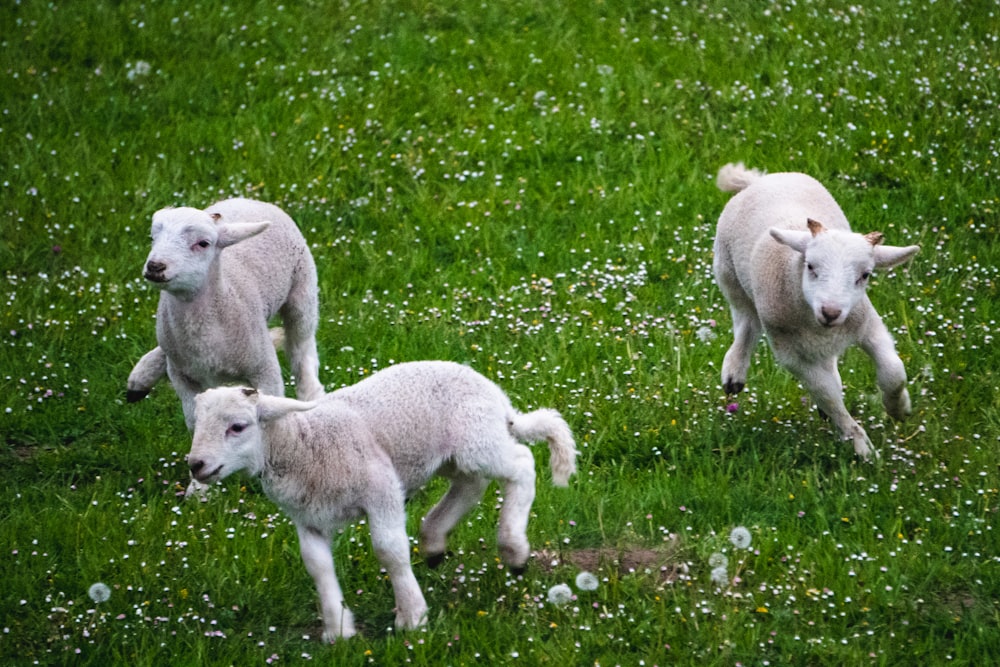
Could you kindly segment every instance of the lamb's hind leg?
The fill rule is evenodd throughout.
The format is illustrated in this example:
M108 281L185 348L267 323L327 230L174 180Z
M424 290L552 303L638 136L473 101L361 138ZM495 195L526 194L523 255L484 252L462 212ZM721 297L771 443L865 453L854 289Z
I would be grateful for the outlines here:
M421 548L430 567L436 567L443 561L447 545L447 536L464 515L468 513L481 499L490 481L480 475L455 472L447 475L451 482L451 486L446 493L424 518L421 529Z
M319 595L324 627L322 638L324 642L329 643L340 637L346 638L353 636L356 632L352 612L347 608L342 591L336 577L330 542L330 536L324 531L312 527L297 526L301 554L306 568L313 579Z
M725 392L731 395L738 394L745 386L752 353L762 334L762 328L756 313L740 309L734 306L731 310L733 318L734 334L734 341L724 357L722 368L722 381Z
M282 309L282 317L285 335L284 344L296 385L296 395L300 400L309 401L317 399L323 395L324 389L319 379L319 361L316 341L317 317L314 306L307 297L296 296L294 293ZM292 300L294 298L307 302L303 304Z
M530 547L526 532L531 508L535 495L535 480L536 476L533 457L530 449L526 446L512 442L496 459L503 462L503 469L495 471L495 475L504 484L504 499L500 514L498 533L498 544L502 560L515 572L522 571L530 553Z

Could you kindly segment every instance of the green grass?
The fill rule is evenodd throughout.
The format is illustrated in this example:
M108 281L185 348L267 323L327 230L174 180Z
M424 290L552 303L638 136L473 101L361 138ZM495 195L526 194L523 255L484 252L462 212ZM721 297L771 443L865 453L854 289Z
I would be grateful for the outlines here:
M1000 649L1000 543L995 534L999 488L998 330L998 8L991 2L766 3L498 2L116 3L96 1L59 4L19 2L0 11L0 270L0 546L0 655L10 664L598 664L989 664ZM151 213L168 204L203 206L231 194L277 202L294 216L312 247L321 274L321 378L331 390L395 362L436 357L467 363L500 384L520 407L557 407L572 425L583 454L569 490L550 487L545 449L536 448L541 474L529 535L540 555L518 579L497 565L494 534L499 497L492 492L452 537L454 556L435 572L413 559L432 612L425 631L394 632L391 588L373 559L364 524L348 527L334 545L339 577L364 632L350 641L321 646L316 594L299 557L294 529L250 478L227 479L206 503L181 500L189 439L174 392L164 383L139 405L124 404L124 383L131 366L154 342L155 293L141 277ZM714 223L727 198L713 186L716 170L730 160L773 171L804 170L826 183L860 231L883 230L890 244L923 246L910 266L877 276L870 295L891 329L909 374L915 414L899 425L884 416L869 359L854 349L842 361L846 399L882 453L879 464L863 465L812 410L804 392L761 345L737 411L731 415L717 375L731 337L728 310L710 272ZM564 607L547 602L549 588L576 578L585 562L601 584ZM410 505L410 534L444 487L436 482ZM713 584L709 557L727 554L729 587ZM751 530L751 550L736 550L726 539L734 525ZM111 599L94 606L86 592L98 580L112 587Z

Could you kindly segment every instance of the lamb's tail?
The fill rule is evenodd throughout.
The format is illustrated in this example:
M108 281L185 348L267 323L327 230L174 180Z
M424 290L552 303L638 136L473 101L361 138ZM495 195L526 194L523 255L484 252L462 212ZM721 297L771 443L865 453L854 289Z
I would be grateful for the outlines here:
M749 186L755 181L765 175L761 170L747 168L742 162L738 163L729 163L722 167L718 173L716 184L719 189L725 192L738 192L743 190Z
M550 451L550 462L553 478L553 484L557 486L567 486L569 477L576 472L575 458L580 453L576 450L573 435L567 423L555 409L540 409L526 414L514 413L509 422L509 430L514 437L523 442L547 441Z

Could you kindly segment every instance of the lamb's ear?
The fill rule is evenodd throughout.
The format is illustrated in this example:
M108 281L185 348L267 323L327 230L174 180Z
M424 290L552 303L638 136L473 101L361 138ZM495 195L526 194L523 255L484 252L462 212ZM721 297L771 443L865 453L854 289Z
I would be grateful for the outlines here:
M257 399L257 407L258 417L260 421L267 421L281 417L291 412L302 411L306 411L314 408L317 404L314 402L306 402L284 397L270 396L263 394L258 394Z
M813 237L812 233L808 231L778 228L770 228L769 233L776 241L793 249L800 253L804 254L808 244Z
M876 266L882 268L887 268L899 265L905 262L911 258L919 251L920 247L915 245L903 247L893 246L877 245L874 249L874 257Z
M820 222L816 220L811 218L807 218L807 226L812 235L815 236L825 231L826 229L824 225Z
M229 224L223 223L218 225L218 232L217 247L222 248L229 246L252 237L262 232L270 226L271 222L265 221L266 222L248 223L237 223Z

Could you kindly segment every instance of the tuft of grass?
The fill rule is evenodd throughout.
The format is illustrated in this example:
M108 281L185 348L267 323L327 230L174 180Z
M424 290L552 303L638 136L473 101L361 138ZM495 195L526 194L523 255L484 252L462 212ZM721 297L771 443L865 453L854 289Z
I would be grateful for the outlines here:
M17 2L0 14L0 145L4 158L0 212L0 500L0 599L4 600L0 653L21 664L217 664L329 662L352 664L808 664L987 663L993 660L1000 588L995 531L1000 485L995 454L1000 431L994 340L998 320L996 8L985 3L876 2L841 7L811 0L788 3L586 3L326 2L201 4L98 1L60 5ZM151 212L169 204L202 206L233 194L274 201L296 218L317 259L321 293L321 376L330 390L403 360L438 358L468 363L501 385L520 408L556 407L568 418L583 455L569 490L550 487L545 449L538 446L539 486L528 534L537 553L523 576L514 577L498 564L494 533L502 493L495 488L452 535L450 558L437 571L426 568L413 537L415 570L432 610L426 630L395 632L391 588L372 555L365 522L346 527L333 545L339 578L363 631L353 640L321 646L316 594L299 557L294 529L250 478L225 480L206 502L182 500L189 440L175 395L165 383L138 405L124 404L124 381L133 363L153 344L157 295L141 278ZM727 198L713 187L717 168L733 160L771 171L804 170L827 184L859 231L881 229L890 244L923 246L913 264L875 277L870 295L891 329L909 374L915 414L899 425L885 417L869 360L850 350L840 366L848 404L883 453L877 464L860 464L763 345L754 357L748 392L727 400L717 376L731 336L729 313L710 272L714 223ZM410 534L444 487L435 481L410 504ZM738 549L726 538L737 525L750 531L751 549ZM575 576L585 568L599 579L596 591L577 590ZM550 603L548 591L559 583L574 589L568 604ZM87 597L96 581L111 587L107 601Z

